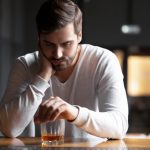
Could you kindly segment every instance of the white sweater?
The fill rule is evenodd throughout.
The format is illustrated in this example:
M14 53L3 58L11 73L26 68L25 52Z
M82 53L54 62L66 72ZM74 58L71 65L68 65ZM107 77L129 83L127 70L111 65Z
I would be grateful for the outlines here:
M26 136L40 136L39 125L35 125L33 119L36 112L41 102L47 99L52 95L60 97L67 102L73 105L77 105L79 108L79 114L75 121L71 122L72 123L66 121L66 128L65 135L68 137L78 137L82 138L101 137L118 139L123 138L127 131L128 127L128 108L126 94L123 83L123 77L119 63L115 55L111 52L105 49L91 45L83 44L81 47L81 51L79 59L70 77L65 83L61 83L55 76L52 76L49 82L47 82L36 74L39 68L38 53L37 51L33 53L27 54L18 58L15 64L10 73L7 88L1 102L0 111L0 129L5 135L9 137Z

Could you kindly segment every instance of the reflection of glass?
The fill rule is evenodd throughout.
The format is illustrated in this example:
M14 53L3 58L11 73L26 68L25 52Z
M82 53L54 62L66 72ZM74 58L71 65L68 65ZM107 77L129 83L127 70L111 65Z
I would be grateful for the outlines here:
M129 96L150 96L150 56L129 56L128 59L128 86L127 88Z

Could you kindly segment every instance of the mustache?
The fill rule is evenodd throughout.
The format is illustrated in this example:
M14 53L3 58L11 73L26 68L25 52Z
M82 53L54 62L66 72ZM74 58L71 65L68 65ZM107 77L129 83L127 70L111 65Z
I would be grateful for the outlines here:
M68 58L64 56L59 58L51 57L49 58L45 55L43 55L49 62L54 61L64 61L68 60Z
M57 58L53 57L52 57L50 58L49 59L49 60L54 61L63 61L67 59L66 57Z

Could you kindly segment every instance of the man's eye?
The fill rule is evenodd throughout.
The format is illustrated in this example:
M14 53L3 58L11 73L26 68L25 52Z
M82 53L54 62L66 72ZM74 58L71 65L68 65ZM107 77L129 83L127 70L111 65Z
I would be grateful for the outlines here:
M55 46L49 43L46 43L45 46L48 47L53 47Z
M72 45L72 42L68 42L63 44L65 45L63 46L68 47Z

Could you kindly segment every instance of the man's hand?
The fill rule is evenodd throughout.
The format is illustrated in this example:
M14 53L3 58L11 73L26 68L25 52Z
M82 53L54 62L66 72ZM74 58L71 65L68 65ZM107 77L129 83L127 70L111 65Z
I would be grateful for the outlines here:
M50 78L55 72L53 69L51 64L48 60L42 53L43 52L39 51L40 65L40 71L39 69L38 75L39 75L46 80L49 81Z
M35 117L35 122L40 123L44 122L53 121L59 119L64 119L70 121L74 121L78 114L78 110L79 111L77 107L73 106L66 102L61 99L62 98L56 97L52 97L42 103L39 107L39 111L37 115Z

